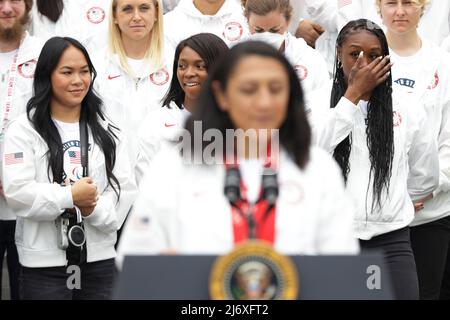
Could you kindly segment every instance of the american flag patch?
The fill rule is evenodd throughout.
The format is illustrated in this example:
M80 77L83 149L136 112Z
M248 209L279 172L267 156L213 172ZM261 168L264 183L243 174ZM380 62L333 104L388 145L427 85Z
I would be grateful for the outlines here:
M17 152L19 153L15 153L5 154L4 157L5 165L9 166L7 165L19 164L23 163L24 158L23 156L23 152Z
M352 0L338 0L338 9L340 9L348 5L352 4Z
M69 151L68 153L71 165L72 164L81 164L80 152L78 151Z

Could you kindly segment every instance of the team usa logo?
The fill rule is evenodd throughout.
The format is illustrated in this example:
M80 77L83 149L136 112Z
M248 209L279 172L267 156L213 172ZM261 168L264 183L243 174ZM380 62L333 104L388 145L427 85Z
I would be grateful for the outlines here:
M229 41L236 41L240 40L243 34L243 29L242 25L238 22L230 22L225 25L224 33L223 31L223 37Z
M33 78L37 63L37 61L35 60L31 60L29 61L24 63L18 66L18 71L21 76L25 78Z
M93 7L89 9L86 14L89 21L94 24L98 24L104 21L105 17L105 12L102 8L98 7Z
M393 121L394 127L399 127L401 125L402 121L402 117L400 113L396 111L394 111L393 114Z
M151 82L156 85L161 86L165 84L169 81L170 77L170 76L167 70L165 68L151 74L150 77Z
M295 65L294 68L300 80L301 81L305 80L308 76L309 71L308 70L305 66L301 65Z
M433 89L437 88L437 87L439 84L440 80L438 72L436 70L436 74L435 72L433 80L432 82L428 87L429 90L433 90Z
M396 80L393 82L401 86L408 87L412 89L414 89L416 81L411 79L404 78L400 78Z

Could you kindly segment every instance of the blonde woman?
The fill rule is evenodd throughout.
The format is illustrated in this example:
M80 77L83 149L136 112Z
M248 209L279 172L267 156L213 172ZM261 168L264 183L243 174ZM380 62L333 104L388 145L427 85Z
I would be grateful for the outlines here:
M450 41L450 1L434 0L430 0L424 13L418 28L419 34L425 37L437 45L447 45ZM355 19L364 18L368 19L382 26L382 21L378 12L377 4L378 0L364 0L344 1L338 0L338 13L337 22L339 31L347 22ZM415 1L403 1L406 3L410 3Z
M95 57L95 64L99 72L97 89L105 101L107 116L127 135L134 136L142 121L150 111L161 107L161 101L170 83L170 67L165 64L163 41L163 20L161 0L112 0L109 21L109 44L107 49ZM136 139L130 139L129 151L132 166L134 167L138 152Z
M447 88L450 80L450 55L430 40L419 35L418 28L429 1L425 0L402 1L382 0L377 0L376 5L387 31L386 33L391 54L391 60L394 64L392 69L394 93L404 97L411 96L423 105L428 117L428 128L434 140L438 144L440 173L439 186L435 191L420 201L416 203L416 216L411 225L411 240L417 267L421 299L439 299L440 291L450 244L450 125L449 121L450 103L450 93Z

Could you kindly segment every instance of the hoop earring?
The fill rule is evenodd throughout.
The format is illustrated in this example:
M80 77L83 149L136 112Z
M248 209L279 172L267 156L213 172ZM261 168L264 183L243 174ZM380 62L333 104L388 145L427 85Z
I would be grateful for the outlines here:
M342 69L343 66L341 60L338 59L337 66L339 69Z

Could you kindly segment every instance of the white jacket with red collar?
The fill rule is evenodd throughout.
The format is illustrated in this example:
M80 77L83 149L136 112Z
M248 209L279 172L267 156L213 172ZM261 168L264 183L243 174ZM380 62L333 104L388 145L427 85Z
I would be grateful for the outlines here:
M141 192L122 236L118 254L119 264L123 256L129 254L156 254L171 249L181 254L225 254L234 247L233 227L231 207L224 193L225 166L220 164L214 165L204 165L186 164L176 150L164 150L155 157L148 174L141 185ZM283 150L280 154L278 175L279 195L276 205L274 248L284 254L354 254L358 252L358 244L354 236L353 229L354 210L345 194L342 178L335 162L323 150L312 148L308 164L302 171Z
M23 40L20 45L17 60L17 71L13 94L12 106L8 115L8 120L13 120L25 112L27 103L32 96L34 73L39 55L43 46L43 42L39 39L30 35L26 32ZM3 195L0 195L0 220L15 220L16 216L7 204ZM3 120L5 116L6 92L6 88L9 81L8 75L0 85L1 92L0 99L1 124L3 127ZM3 140L0 136L0 158L3 159ZM0 182L2 179L1 167L0 169ZM2 161L0 160L0 167Z

